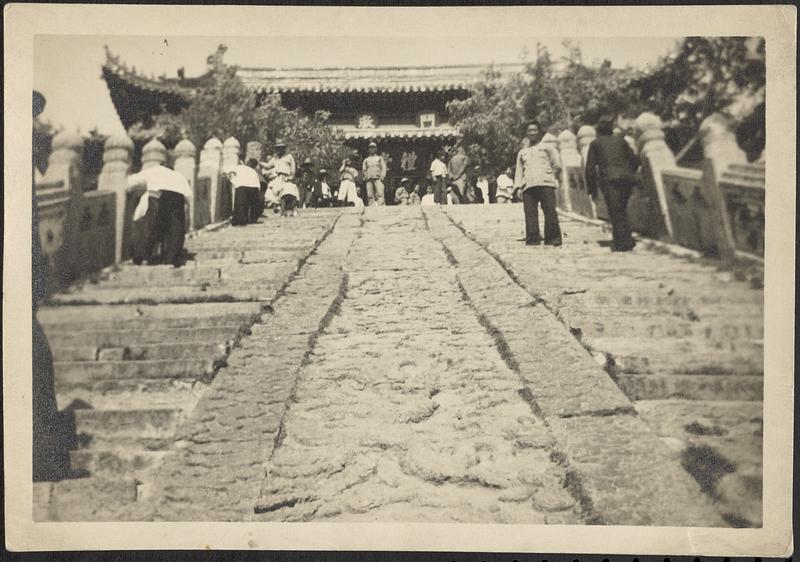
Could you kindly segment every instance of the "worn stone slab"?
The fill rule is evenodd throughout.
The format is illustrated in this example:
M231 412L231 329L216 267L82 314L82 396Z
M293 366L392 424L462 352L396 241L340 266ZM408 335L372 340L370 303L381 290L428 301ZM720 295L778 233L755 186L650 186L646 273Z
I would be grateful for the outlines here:
M70 362L54 362L54 374L57 387L66 387L72 385L84 385L94 382L118 379L150 379L154 378L206 380L215 368L212 360L206 359L198 359L188 360L177 360L118 361Z
M642 525L720 527L727 525L703 496L699 486L682 468L666 446L661 443L655 433L637 416L618 415L614 416L585 416L566 419L553 417L549 424L559 439L559 445L578 482L591 500L591 512L597 515L599 522L611 525Z
M165 342L223 342L235 340L245 328L240 324L235 324L201 328L147 329L125 330L90 330L65 332L52 330L48 328L44 330L52 347L61 347L87 346L123 348L130 345L147 344L155 344Z
M619 385L632 400L662 400L675 398L682 399L728 401L763 401L763 375L718 375L662 373L648 374L628 374L620 373L615 377Z

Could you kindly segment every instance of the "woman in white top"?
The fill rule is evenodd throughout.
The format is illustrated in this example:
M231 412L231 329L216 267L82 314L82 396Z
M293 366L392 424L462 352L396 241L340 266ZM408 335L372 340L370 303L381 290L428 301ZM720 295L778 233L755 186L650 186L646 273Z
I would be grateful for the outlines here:
M513 173L509 167L504 173L498 176L497 181L497 186L496 199L497 203L508 203L512 202L514 193L514 180L512 179Z

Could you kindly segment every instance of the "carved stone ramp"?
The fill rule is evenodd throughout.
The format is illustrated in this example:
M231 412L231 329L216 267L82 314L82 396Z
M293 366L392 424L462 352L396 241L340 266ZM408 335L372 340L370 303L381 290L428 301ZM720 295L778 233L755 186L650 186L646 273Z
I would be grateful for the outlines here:
M670 449L672 457L693 476L729 526L761 526L763 383L763 292L758 269L746 264L729 269L688 250L644 239L631 253L611 253L609 246L611 234L607 225L565 214L560 217L565 244L560 248L524 246L524 217L519 205L498 205L489 213L473 207L448 207L446 212L460 231L476 242L534 299L542 303L604 368L635 405L636 412Z
M86 471L89 477L33 485L36 520L118 520L130 518L145 495L150 473L173 447L176 431L240 341L264 314L268 315L274 300L299 273L305 261L330 231L339 211L309 213L300 220L268 217L256 225L204 232L187 240L190 261L183 267L120 265L53 297L37 314L52 348L58 404L74 427L75 440L71 454L72 468Z

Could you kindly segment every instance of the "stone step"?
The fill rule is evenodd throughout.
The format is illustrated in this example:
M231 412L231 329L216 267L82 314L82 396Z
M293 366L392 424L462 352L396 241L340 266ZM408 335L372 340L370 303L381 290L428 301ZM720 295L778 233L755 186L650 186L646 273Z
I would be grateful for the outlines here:
M68 321L43 324L46 331L51 333L73 331L95 331L167 329L186 328L211 328L223 326L229 327L252 322L259 316L260 311L247 314L237 314L233 313L217 316L195 318L191 317L163 318L156 318L144 316L138 318L116 319L105 320L99 319L95 320L89 314L83 321Z
M763 375L719 375L658 373L652 374L628 374L622 373L616 375L615 380L631 400L654 400L681 399L715 401L763 401Z
M92 346L100 348L114 347L121 348L144 344L155 344L165 342L217 342L222 343L236 340L246 329L239 325L225 325L205 328L178 328L131 330L91 330L68 332L56 332L46 331L48 341L52 347L75 347Z
M699 294L692 295L684 294L674 294L670 295L665 292L655 293L642 292L632 286L630 291L621 292L616 290L590 289L570 294L554 294L555 300L553 304L558 305L579 303L587 306L598 305L625 307L649 307L653 306L692 307L717 307L721 306L739 309L740 307L748 312L755 309L763 309L763 296L759 293L750 294L729 295L725 292L715 296Z
M96 289L79 292L54 295L50 300L56 305L143 304L148 305L167 303L174 304L184 304L232 302L268 302L274 298L275 292L280 285L277 279L266 279L253 283L237 283L233 282L221 283L212 287L184 286L160 287L156 290L151 289L121 288Z
M103 381L81 387L58 388L57 397L59 410L82 408L101 410L148 409L178 409L184 411L190 411L208 387L206 383L184 379L135 379Z
M190 279L198 282L215 280L219 278L219 268L205 267L182 267L178 268L160 265L148 266L125 265L118 271L104 275L100 283L119 282L146 283L144 282L160 283Z
M132 476L150 469L159 463L167 453L166 451L154 451L102 450L83 449L70 451L71 468L86 470L91 476L106 475L121 475Z
M40 521L63 521L67 522L88 521L118 521L125 517L136 504L141 483L136 478L115 476L107 478L85 478L49 483L36 484L34 495L34 519Z
M589 313L570 312L567 316L569 326L574 329L580 329L583 336L592 337L612 336L617 337L678 338L696 338L710 340L763 340L763 321L756 321L750 317L727 318L715 323L707 322L694 322L668 314L651 314L633 315L621 313L600 315Z
M223 359L230 347L225 343L177 343L137 345L115 348L67 347L52 348L54 361L135 361L165 359L193 359L206 358L214 360Z
M74 411L76 434L80 449L102 450L109 448L128 448L140 445L147 450L163 449L170 446L182 415L179 410L171 409L110 410L79 409Z
M54 362L54 369L56 388L64 388L72 386L84 386L99 382L126 379L187 379L204 381L209 380L214 371L214 363L209 359L195 359L191 360L159 360L137 361L98 361Z
M173 304L167 303L155 305L127 305L123 304L110 306L102 305L59 306L49 306L41 307L37 313L37 317L42 325L47 325L61 323L83 323L90 319L94 321L105 321L146 320L152 318L157 318L166 321L184 321L188 319L193 322L208 318L212 319L224 317L229 314L236 316L257 314L261 312L262 305L255 303L213 303Z

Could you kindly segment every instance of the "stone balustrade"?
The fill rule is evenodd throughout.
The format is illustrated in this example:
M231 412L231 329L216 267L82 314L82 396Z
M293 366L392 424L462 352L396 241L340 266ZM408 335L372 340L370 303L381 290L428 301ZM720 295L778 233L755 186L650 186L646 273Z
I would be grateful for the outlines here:
M125 134L111 136L104 142L103 165L97 180L97 191L84 191L85 186L94 182L82 168L83 139L77 134L64 132L54 138L46 172L35 176L35 188L39 219L39 227L43 251L48 259L50 275L49 283L52 289L67 286L80 278L131 257L133 214L143 189L128 190L127 178L132 173L134 142ZM224 174L225 167L239 163L240 143L232 136L223 143L214 137L205 143L198 159L195 145L185 138L170 151L157 139L153 139L142 147L141 168L145 169L156 165L170 165L188 180L194 196L189 202L187 230L197 230L211 223L226 220L232 214L232 197L231 186ZM248 143L248 154L260 159L261 147L259 143Z
M730 259L736 257L762 260L764 252L764 234L765 168L763 160L749 165L744 153L738 146L729 121L723 115L715 114L705 119L697 133L706 159L702 170L677 166L674 155L666 144L661 119L652 113L643 113L634 122L636 146L641 160L639 184L629 201L628 210L632 228L643 235L681 245L707 255ZM559 194L559 207L593 219L607 219L607 212L602 202L592 203L586 190L584 165L589 146L597 135L592 127L582 125L576 138L570 131L564 131L558 137L564 170L562 187Z

